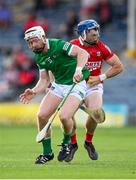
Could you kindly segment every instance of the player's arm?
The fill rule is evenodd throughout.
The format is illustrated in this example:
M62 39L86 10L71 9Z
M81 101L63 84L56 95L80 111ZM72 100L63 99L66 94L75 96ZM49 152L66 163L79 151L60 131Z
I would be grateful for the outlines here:
M49 75L50 83L51 83L55 80L54 76L51 71L49 71Z
M39 73L39 80L33 89L32 87L32 91L33 90L35 94L41 93L41 92L45 91L48 86L50 82L49 74L48 71L44 70L40 70Z
M82 70L86 63L87 63L89 55L86 51L82 49L75 45L73 45L71 49L70 56L78 57L77 58L77 65L76 70L74 76L74 80L78 82L82 79Z
M105 80L109 78L111 78L117 75L123 71L123 65L119 59L117 55L114 54L111 58L106 61L106 63L110 65L111 66L105 73L98 76L90 76L88 82L90 85L90 86L94 86Z
M44 91L45 91L49 84L50 83L49 76L48 72L45 70L40 70L39 73L40 71L39 76L39 80L35 86L35 87L31 89L29 88L24 91L25 92L21 94L20 97L20 101L25 104L29 103L31 100L32 99L33 99L35 95Z
M103 52L103 56L104 56L103 58L105 59L106 63L110 65L111 66L107 71L107 72L99 76L101 81L105 80L106 79L111 78L115 76L123 71L123 65L120 60L118 56L111 51L109 47L101 42L101 48Z
M110 68L109 68L105 74L106 75L106 79L113 77L117 75L123 71L123 64L122 63L116 54L114 54L110 59L106 61L107 63L108 64L112 67Z
M75 45L72 45L71 52L70 51L70 56L78 57L77 58L77 67L79 67L83 68L87 62L88 60L89 54L87 53L88 52Z

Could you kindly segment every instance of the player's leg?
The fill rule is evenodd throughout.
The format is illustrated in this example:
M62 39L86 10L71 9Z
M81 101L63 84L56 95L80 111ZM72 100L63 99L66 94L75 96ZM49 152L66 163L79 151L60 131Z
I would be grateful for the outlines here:
M40 105L39 111L37 115L38 117L38 129L40 130L45 126L48 121L48 120L55 111L62 99L51 92L49 91L48 93L43 99ZM43 150L43 154L38 156L35 162L37 164L43 164L50 160L52 160L54 157L54 155L52 151L51 144L51 138L50 134L51 132L49 131L45 138L42 140Z
M102 100L103 88L102 84L100 84L94 87L90 87L88 84L86 98L86 106L90 108L91 110L94 109L98 110L97 109L101 108L102 104ZM98 157L98 155L92 143L93 137L94 132L97 126L97 123L90 117L89 116L86 125L87 129L85 141L85 144L90 145L88 146L90 151L88 152L91 152L89 158L91 155L91 159L97 159ZM75 118L71 118L73 119L73 129L71 137L70 149L69 160L70 162L74 157L74 155L78 147L77 143L76 134L76 123Z
M75 146L76 151L78 149L76 133L77 126L75 117L73 115L72 119L73 123L72 135L71 133L70 143L73 147L74 148ZM80 104L81 106L83 104L83 100Z
M73 123L73 127L71 136L70 141L71 144L76 144L77 142L76 132L77 126L75 117L73 115L72 119Z
M69 154L70 148L69 150L70 139L73 127L73 123L72 118L75 113L77 110L82 100L85 96L86 90L86 86L85 82L80 82L82 83L77 84L68 98L61 109L60 114L60 119L62 123L64 130L64 137L62 143L62 148L58 156L58 160L61 161L65 160L66 161L67 161L66 158ZM69 148L64 148L63 145L67 145L65 146Z
M69 161L73 160L75 153L78 149L77 139L76 134L76 127L77 129L76 120L74 116L72 118L73 123L73 127L72 132L70 139L70 153L68 158L66 158L70 160Z
M84 147L85 147L88 153L89 157L93 160L97 160L98 158L98 154L95 149L93 144L92 143L93 138L95 130L97 126L97 124L91 116L89 116L86 123L86 134ZM89 95L86 97L85 102L86 106L92 110L96 110L102 107L102 93L97 91L98 92L93 92ZM100 114L96 115L99 116L99 115Z
M73 122L71 118L72 116L76 111L80 103L80 100L77 98L73 96L69 96L67 100L64 104L62 108L61 109L60 114L60 118L64 131L64 136L62 142L62 147L60 151L58 156L58 160L61 161L65 160L68 154L69 154L70 148L69 150L70 146L69 148L70 139L72 131L73 126Z

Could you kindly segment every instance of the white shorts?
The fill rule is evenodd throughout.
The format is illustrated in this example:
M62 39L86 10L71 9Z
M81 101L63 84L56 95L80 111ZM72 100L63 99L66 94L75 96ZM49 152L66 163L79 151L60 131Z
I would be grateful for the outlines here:
M67 85L57 84L54 82L53 82L51 87L50 90L52 93L61 98L63 98L67 94L69 90L72 85ZM73 96L77 97L78 99L83 100L85 98L87 86L86 85L86 81L82 81L79 83L77 83L71 92L70 95Z
M101 84L96 85L92 87L90 87L87 83L87 87L86 96L84 97L86 97L94 93L94 92L98 92L102 94L103 94L103 84L99 83Z

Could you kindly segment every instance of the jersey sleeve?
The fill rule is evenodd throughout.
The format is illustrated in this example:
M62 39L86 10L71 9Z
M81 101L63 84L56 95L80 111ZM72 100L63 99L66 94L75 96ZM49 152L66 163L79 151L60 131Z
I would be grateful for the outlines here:
M110 59L112 57L114 53L112 52L108 46L103 43L101 43L101 49L104 57L104 61L105 59L106 61Z
M37 64L37 66L39 70L40 71L46 70L45 69L45 67L41 66L42 65Z
M59 42L59 49L65 53L70 56L72 48L73 48L73 45L69 42L61 40Z

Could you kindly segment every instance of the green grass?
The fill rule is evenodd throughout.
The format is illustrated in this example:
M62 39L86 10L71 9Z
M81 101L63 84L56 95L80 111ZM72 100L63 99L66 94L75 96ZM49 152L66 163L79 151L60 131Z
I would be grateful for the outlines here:
M127 179L136 179L136 132L135 127L119 128L97 128L97 130L94 139L94 143L96 148L99 153L99 160L93 161L89 159L86 151L83 146L85 131L83 128L78 128L78 138L79 148L76 154L74 159L71 163L59 162L57 160L57 155L60 147L56 146L61 143L62 135L62 131L58 128L53 127L52 140L52 144L55 155L55 159L45 165L35 165L34 161L36 157L41 151L41 144L35 143L36 127L32 126L2 126L1 124L0 129L0 178L7 179L48 179L75 179L73 178L82 179Z

